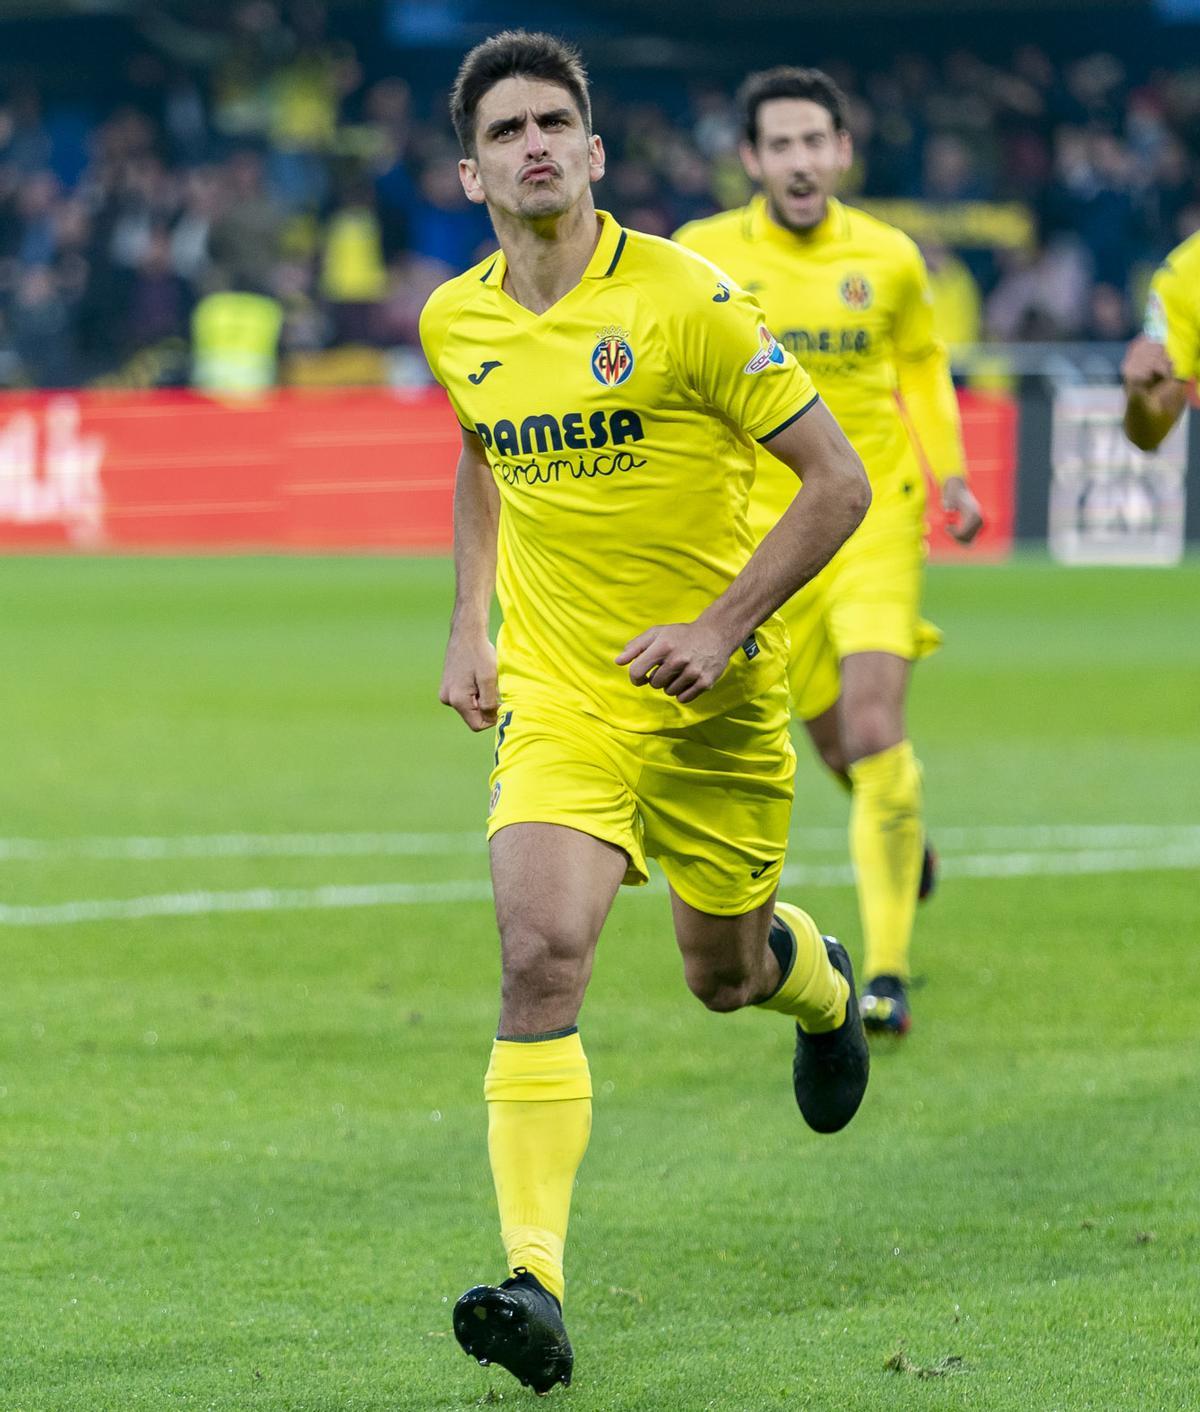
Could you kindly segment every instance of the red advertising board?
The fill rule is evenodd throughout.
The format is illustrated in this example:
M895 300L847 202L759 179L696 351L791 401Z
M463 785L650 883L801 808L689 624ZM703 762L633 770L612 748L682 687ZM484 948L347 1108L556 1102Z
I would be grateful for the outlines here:
M450 547L452 486L459 439L458 424L442 392L407 394L378 391L283 391L259 400L220 401L187 392L9 394L0 396L0 549L146 551L356 550L445 553ZM961 398L971 476L989 519L976 554L1005 554L1011 542L1015 463L1016 409L1011 399L968 393ZM958 552L934 518L934 547L941 558Z
M443 551L450 543L452 483L459 428L441 392L406 396L365 391L282 392L260 400L224 402L186 392L29 394L0 397L0 546L32 549L66 548L123 551L345 550Z

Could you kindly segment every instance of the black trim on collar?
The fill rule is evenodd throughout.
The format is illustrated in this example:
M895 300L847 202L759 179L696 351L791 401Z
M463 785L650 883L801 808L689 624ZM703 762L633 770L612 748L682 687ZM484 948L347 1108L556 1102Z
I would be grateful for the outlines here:
M487 283L499 259L498 255L480 278L480 283Z
M622 255L627 239L627 232L622 229L612 260L603 277L607 278L612 275Z

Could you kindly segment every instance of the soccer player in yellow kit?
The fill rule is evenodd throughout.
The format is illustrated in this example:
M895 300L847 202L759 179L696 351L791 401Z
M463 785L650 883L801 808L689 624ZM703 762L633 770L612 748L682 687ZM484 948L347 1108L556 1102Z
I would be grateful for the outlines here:
M463 426L454 502L456 596L440 696L475 730L497 729L488 835L502 956L501 1019L486 1078L490 1158L510 1279L469 1289L454 1307L455 1335L472 1357L502 1365L540 1392L570 1380L573 1356L562 1320L563 1256L571 1189L590 1134L591 1080L576 1023L599 933L620 884L645 882L648 857L657 857L670 885L672 914L688 987L713 1011L760 1005L796 1020L792 1083L802 1115L817 1131L836 1131L853 1117L867 1085L868 1057L847 954L798 908L774 900L786 840L794 764L788 729L785 632L774 610L826 562L862 517L871 493L859 460L795 359L775 342L750 296L730 288L709 263L666 241L624 230L593 204L591 185L603 175L604 147L592 132L586 78L576 52L550 36L506 31L467 54L452 92L451 111L464 153L459 172L468 199L487 205L502 251L435 291L421 316L422 345ZM766 440L804 485L757 549L744 515L756 440ZM496 649L489 640L488 615L494 586L504 615Z
M852 791L850 836L865 942L863 1018L868 1029L903 1034L909 1029L909 951L916 903L926 857L920 768L907 735L904 706L911 664L936 648L941 634L919 616L924 557L924 479L907 425L914 427L960 541L968 543L983 524L978 504L966 483L956 401L943 347L934 336L926 270L915 244L901 232L836 200L833 194L853 155L843 96L830 77L817 70L784 67L749 76L738 95L744 121L743 162L764 191L746 207L686 225L674 238L710 259L759 300L780 342L800 359L862 458L872 485L873 503L862 525L821 574L781 609L790 633L793 711L804 722L823 761ZM760 448L751 498L751 528L763 534L787 502L787 472L768 448Z
M1143 333L1131 343L1123 361L1122 374L1126 397L1125 432L1133 444L1146 452L1157 448L1178 420L1188 400L1189 387L1200 374L1200 232L1173 250L1152 278Z

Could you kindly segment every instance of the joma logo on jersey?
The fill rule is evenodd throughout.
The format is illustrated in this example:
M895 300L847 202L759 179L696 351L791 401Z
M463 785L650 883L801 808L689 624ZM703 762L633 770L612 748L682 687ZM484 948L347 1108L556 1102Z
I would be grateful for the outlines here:
M840 294L844 303L853 310L861 311L870 307L873 297L872 289L865 277L859 274L850 274L841 282Z
M591 354L591 369L597 381L606 386L616 386L625 382L633 372L634 356L626 337L619 331L604 331Z
M475 430L486 447L494 449L499 455L531 455L539 452L594 449L642 440L644 435L640 416L632 410L622 409L609 413L599 409L587 415L577 412L568 413L560 420L551 414L528 416L519 424L504 418L491 425L480 422L475 423Z

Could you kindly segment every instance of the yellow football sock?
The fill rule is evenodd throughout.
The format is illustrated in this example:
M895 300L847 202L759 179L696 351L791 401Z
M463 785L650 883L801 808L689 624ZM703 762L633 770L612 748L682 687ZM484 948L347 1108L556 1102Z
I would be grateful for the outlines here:
M777 991L759 1007L792 1016L807 1033L825 1033L839 1027L845 1019L849 992L848 982L831 964L822 936L813 919L798 906L776 901L771 943L784 976Z
M592 1096L589 1068L577 1030L572 1031L541 1040L495 1040L485 1082L489 1119L488 1148L501 1222L501 1235L509 1268L526 1267L561 1303L564 1292L563 1258L573 1184L590 1136Z
M921 772L910 741L905 741L849 765L853 786L850 826L850 851L855 870L865 946L864 980L884 973L909 979L909 952L924 849Z

